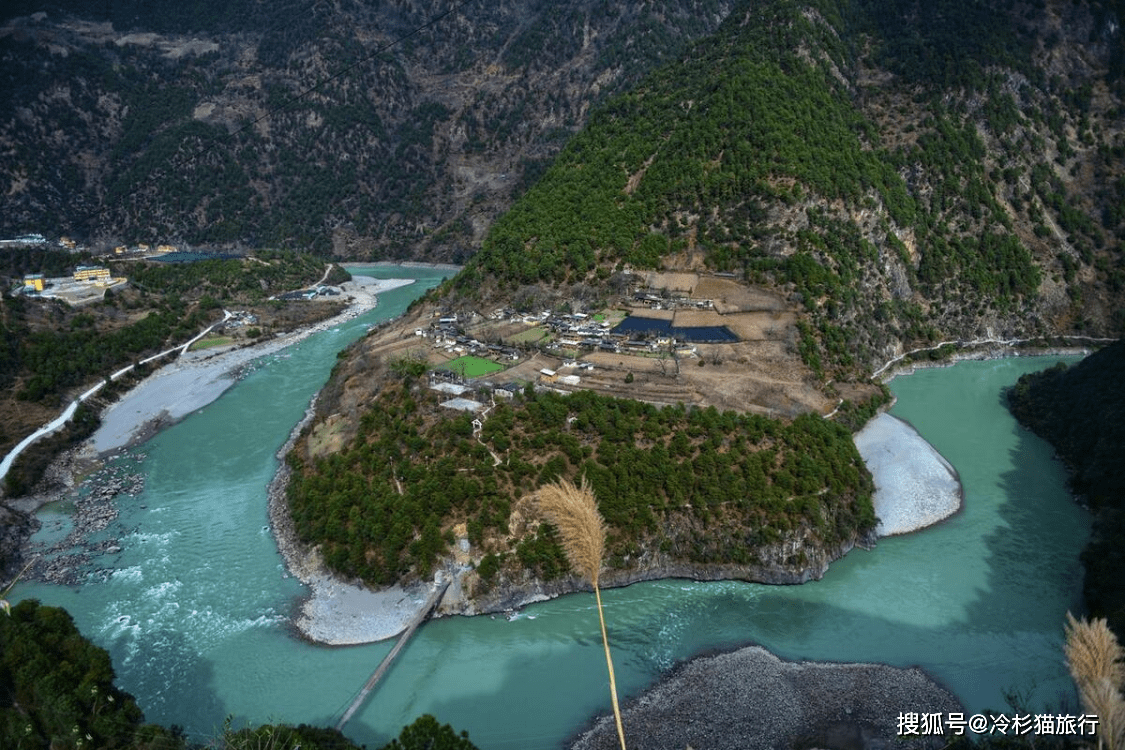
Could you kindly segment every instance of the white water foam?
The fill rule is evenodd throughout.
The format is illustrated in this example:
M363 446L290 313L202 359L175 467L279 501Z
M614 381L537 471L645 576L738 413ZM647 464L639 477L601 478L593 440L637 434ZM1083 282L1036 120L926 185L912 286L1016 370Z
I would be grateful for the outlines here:
M138 565L120 569L113 571L110 580L114 582L126 583L139 582L143 580L144 576L142 567Z

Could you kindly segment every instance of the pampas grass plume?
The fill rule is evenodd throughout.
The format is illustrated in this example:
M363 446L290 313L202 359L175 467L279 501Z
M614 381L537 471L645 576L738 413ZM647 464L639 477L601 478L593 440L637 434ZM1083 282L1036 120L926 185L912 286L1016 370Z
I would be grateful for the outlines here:
M584 477L579 487L564 479L541 487L537 493L539 512L557 528L561 544L572 567L593 586L597 588L604 553L606 530L604 522L596 506L595 498Z
M1125 700L1122 696L1122 688L1125 684L1125 652L1104 619L1078 620L1068 611L1065 632L1064 650L1069 670L1076 684L1082 702L1089 713L1097 715L1099 719L1098 746L1116 750L1125 749Z
M556 527L563 548L572 567L594 587L609 677L611 697L617 730L622 750L626 747L613 668L599 587L600 571L604 554L606 533L605 523L597 509L595 496L584 476L579 487L564 479L542 486L537 493L537 504L540 513Z

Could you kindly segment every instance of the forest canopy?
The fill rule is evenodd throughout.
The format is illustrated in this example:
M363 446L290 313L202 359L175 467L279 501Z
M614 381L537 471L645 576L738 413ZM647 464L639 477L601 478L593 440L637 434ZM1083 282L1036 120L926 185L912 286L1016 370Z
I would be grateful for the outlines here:
M497 402L475 434L472 415L440 407L438 393L407 381L385 387L360 420L359 432L351 444L329 455L302 458L291 452L290 509L300 537L309 544L321 544L327 564L338 572L382 586L410 577L428 578L455 543L454 527L462 523L485 579L504 568L549 580L568 573L566 560L548 525L532 521L525 528L513 523L513 511L524 497L552 479L585 477L591 484L610 530L606 555L612 568L628 570L657 553L682 563L754 565L765 548L804 533L826 546L839 545L875 528L871 479L845 427L807 414L790 422L709 408L663 407L581 391L566 396L550 392L526 393L513 403Z

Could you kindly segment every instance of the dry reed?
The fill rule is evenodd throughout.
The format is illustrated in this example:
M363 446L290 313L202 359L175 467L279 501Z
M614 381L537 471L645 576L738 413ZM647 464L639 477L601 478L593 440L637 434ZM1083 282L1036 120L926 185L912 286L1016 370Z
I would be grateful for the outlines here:
M572 567L593 586L595 594L609 677L611 698L621 749L626 749L613 666L609 646L599 586L600 571L604 554L606 531L605 524L597 508L595 496L584 477L579 487L564 479L541 487L536 494L539 512L557 528L562 546Z
M603 558L606 532L604 522L597 508L594 496L584 477L579 487L564 479L544 486L537 493L539 511L557 528L562 546L572 567L595 587L599 585L599 576Z
M1105 619L1077 620L1068 611L1064 647L1067 663L1085 709L1099 718L1098 748L1107 747L1111 750L1125 750L1125 700L1122 696L1122 689L1125 685L1125 652L1108 626Z

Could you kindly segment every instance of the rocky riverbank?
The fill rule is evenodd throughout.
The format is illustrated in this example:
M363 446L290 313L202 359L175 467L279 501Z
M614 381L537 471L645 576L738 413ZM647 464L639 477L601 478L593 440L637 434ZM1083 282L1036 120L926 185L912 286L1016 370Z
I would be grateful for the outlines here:
M634 567L627 570L605 569L600 578L602 589L621 587L641 582L674 579L697 581L741 580L774 585L795 585L822 578L831 564L858 546L868 548L876 544L875 534L869 534L845 541L833 547L826 547L804 542L799 536L793 536L781 542L758 550L763 562L756 565L693 564L673 560L666 554L652 550L646 551ZM437 608L437 615L475 615L517 610L529 604L551 599L571 593L592 590L586 580L573 576L543 581L526 574L520 580L510 580L501 575L491 585L483 586L471 566L462 561L448 560L442 575L452 583ZM792 562L799 550L804 556L799 563Z
M409 587L395 586L373 592L360 584L343 581L328 571L316 549L310 549L299 541L288 508L286 493L291 471L285 459L296 438L313 417L316 401L315 396L303 419L294 429L278 453L280 465L268 488L268 513L272 531L289 572L309 587L310 593L298 603L293 622L298 631L310 640L331 645L349 645L388 639L401 633L425 602L432 586L420 583Z
M110 528L118 516L119 503L127 499L137 497L144 489L144 476L130 468L145 455L121 453L116 456L127 460L105 465L77 480L90 466L71 450L52 464L45 479L46 489L39 494L14 501L6 511L20 514L26 521L19 537L4 540L20 550L19 560L33 560L23 578L63 585L79 585L86 580L100 555L120 551L118 531ZM54 541L29 544L27 539L42 527L34 513L43 504L64 499L71 500L75 508L68 519L59 518L52 522L47 535L57 537Z
M657 685L623 706L623 727L628 746L655 750L695 748L710 750L768 750L791 747L834 748L841 750L882 750L899 744L898 721L899 712L944 713L963 711L955 697L917 668L903 669L874 664L846 664L784 661L755 645L729 653L697 658L677 667ZM572 743L571 750L614 750L619 744L612 715L602 717ZM911 737L911 748L936 748L944 744L943 737Z

